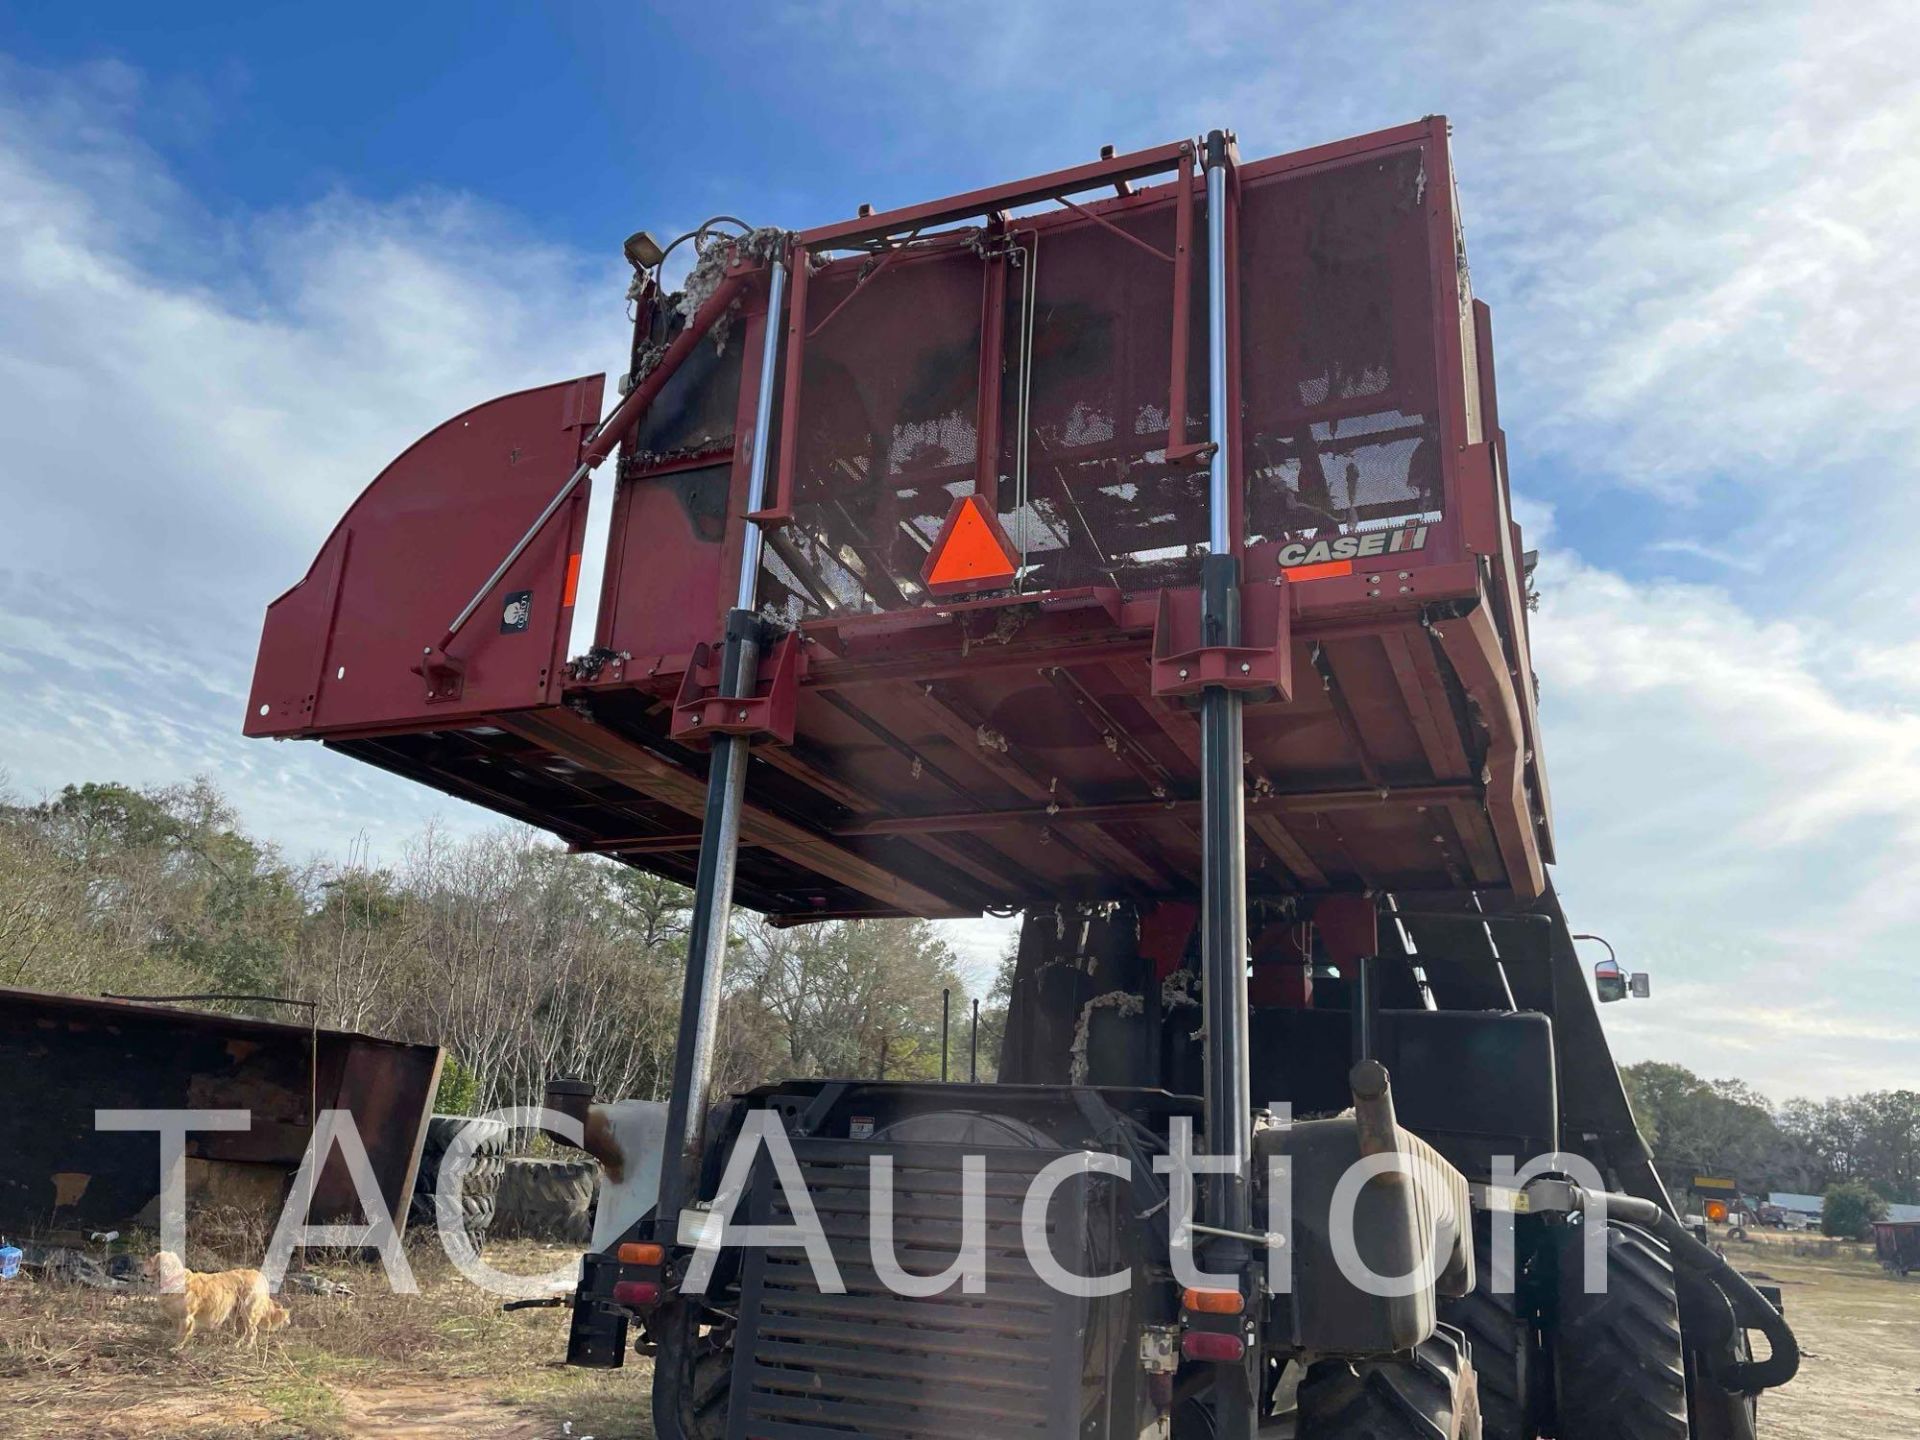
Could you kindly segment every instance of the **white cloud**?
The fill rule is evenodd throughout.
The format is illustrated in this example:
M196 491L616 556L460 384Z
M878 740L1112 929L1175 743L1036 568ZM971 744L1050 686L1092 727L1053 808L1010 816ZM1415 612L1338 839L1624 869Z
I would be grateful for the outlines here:
M1745 1076L1772 1092L1915 1083L1913 1042L1920 1034L1907 953L1920 910L1920 714L1878 693L1848 695L1833 659L1845 641L1817 623L1760 620L1711 587L1665 582L1635 584L1550 549L1540 571L1543 600L1534 628L1547 758L1554 780L1562 894L1579 927L1605 932L1634 966L1655 972L1655 999L1606 1011L1622 1059L1678 1058L1700 1070Z
M1662 733L1665 718L1683 717L1711 738L1716 750L1741 777L1743 814L1725 833L1731 844L1767 848L1826 838L1837 826L1877 819L1894 821L1898 834L1920 836L1920 715L1897 709L1852 707L1839 697L1819 670L1838 639L1807 625L1754 619L1713 588L1669 582L1634 584L1560 555L1561 575L1546 577L1535 665L1547 677L1548 695L1569 691L1607 714L1645 745L1639 763L1658 768L1660 743L1686 743L1688 731Z
M1810 984L1754 984L1751 999L1730 999L1725 985L1669 981L1656 975L1651 1000L1612 1004L1602 1015L1613 1047L1622 1064L1642 1059L1681 1060L1692 1070L1711 1077L1744 1079L1778 1102L1797 1096L1857 1092L1869 1089L1914 1088L1913 1053L1920 1040L1920 1026L1865 1016L1822 997Z
M92 777L159 783L200 770L218 777L254 823L297 846L339 848L364 827L394 842L445 801L306 745L270 746L240 739L241 712L265 602L300 576L341 510L389 459L437 421L493 394L617 365L624 351L619 260L595 265L524 234L513 220L468 197L426 195L378 206L341 193L308 208L213 222L170 182L165 165L136 138L147 118L137 76L112 64L60 79L7 67L0 111L0 431L10 439L0 465L8 515L0 555L6 768L24 793ZM579 613L592 615L594 592L584 585Z

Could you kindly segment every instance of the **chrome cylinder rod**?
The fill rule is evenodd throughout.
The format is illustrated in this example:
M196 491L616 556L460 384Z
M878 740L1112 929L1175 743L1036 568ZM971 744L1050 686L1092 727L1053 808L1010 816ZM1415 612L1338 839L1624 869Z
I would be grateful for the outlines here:
M1226 238L1227 174L1224 137L1217 131L1208 138L1206 173L1207 194L1209 438L1213 448L1209 468L1210 551L1217 556L1232 552L1228 441L1228 366Z
M749 749L746 736L723 736L714 741L710 755L707 792L689 932L687 957L657 1214L670 1244L675 1238L679 1212L697 1196L716 1047ZM752 693L760 640L754 614L762 541L760 526L749 522L743 538L736 608L729 614L720 675L721 693L732 697ZM748 510L761 509L766 489L772 416L777 401L775 375L783 327L786 269L778 260L772 265L749 469Z
M1250 1180L1251 1102L1247 967L1242 695L1223 686L1209 686L1201 695L1202 839L1203 843L1201 960L1205 1025L1205 1115L1207 1148L1216 1159L1231 1159L1231 1166L1206 1178L1205 1197L1206 1270L1253 1285L1253 1252L1246 1238L1253 1229ZM1233 427L1229 378L1228 189L1232 139L1218 130L1206 137L1209 417L1209 554L1203 563L1201 611L1204 645L1225 647L1239 644L1239 594L1230 446ZM1218 1366L1211 1397L1217 1435L1234 1440L1254 1440L1262 1352L1255 1342L1241 1364Z
M1224 687L1208 687L1202 695L1203 905L1202 955L1207 1036L1207 1115L1209 1148L1214 1155L1234 1157L1235 1169L1209 1187L1214 1197L1212 1223L1233 1231L1251 1228L1246 1170L1251 1124L1246 960L1245 871L1242 696ZM1210 472L1209 513L1212 552L1203 570L1202 613L1207 646L1231 646L1239 644L1238 575L1232 528L1228 362L1227 187L1232 141L1217 130L1206 141Z
M759 366L759 385L749 464L748 514L764 508L769 462L771 427L774 412L777 366L783 320L787 272L785 263L776 259L771 268L765 336ZM764 538L760 525L749 522L744 537L735 608L753 612L757 607L757 584ZM805 252L795 247L796 263L807 264Z

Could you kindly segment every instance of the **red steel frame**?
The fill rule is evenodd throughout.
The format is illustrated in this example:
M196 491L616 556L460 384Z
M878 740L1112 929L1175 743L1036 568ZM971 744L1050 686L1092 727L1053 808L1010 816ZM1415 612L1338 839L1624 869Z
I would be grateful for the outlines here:
M750 518L766 526L783 525L791 521L806 341L821 326L807 327L807 301L813 257L905 236L910 241L930 228L980 216L988 217L989 234L1005 234L1008 211L1049 200L1061 203L1067 212L1112 228L1103 207L1084 207L1068 198L1074 194L1110 186L1122 189L1121 200L1138 200L1123 188L1132 180L1176 170L1182 194L1178 215L1179 238L1173 257L1147 246L1173 266L1174 356L1169 388L1171 424L1184 430L1195 146L1192 141L1182 141L929 202L799 232L794 238L791 255L792 277L784 360L786 371L780 410L781 434L771 503ZM989 255L983 297L976 426L979 437L976 470L977 489L992 503L997 497L997 466L1001 419L1000 358L1004 333L1005 257ZM1169 444L1169 460L1204 460L1208 447ZM859 285L867 283L902 253L896 246ZM1022 226L1042 225L1047 217L1023 219ZM850 293L827 319L854 297Z
M1051 200L1063 209L1020 219L1019 228L1039 231L1081 219L1112 228L1111 217L1164 203L1167 186L1130 190L1099 202L1080 203L1068 198L1077 193L1174 172L1176 240L1172 257L1146 246L1173 265L1172 336L1167 460L1204 465L1211 447L1185 437L1196 175L1194 142L1181 141L980 190L799 232L794 238L779 441L770 503L749 518L771 528L791 522L807 338L821 327L805 323L812 257L838 249L921 235L930 227L984 215L999 227L1010 209ZM1262 161L1234 165L1228 195L1228 391L1233 409L1229 433L1235 548L1244 550L1245 472L1242 416L1238 196L1244 184L1278 175L1303 176L1350 163L1359 156L1425 142L1438 173L1429 178L1427 208L1432 254L1453 254L1453 189L1446 120L1434 118ZM1431 298L1441 444L1469 480L1498 465L1487 441L1464 433L1469 391L1460 344L1461 322L1448 298L1458 292L1436 279ZM1502 505L1493 478L1455 486L1438 536L1428 544L1426 568L1473 554L1500 555ZM991 263L983 295L976 485L991 501L997 488L996 459L1001 423L997 371L1004 274L995 279ZM1320 577L1298 604L1311 609L1341 610L1378 597L1377 585L1356 567L1352 575ZM889 249L877 272L899 254ZM1256 569L1245 578L1267 578Z
M1471 378L1483 397L1480 431L1472 434L1455 276L1435 274L1430 292L1440 444L1456 461L1446 509L1419 565L1395 588L1415 606L1441 594L1472 596L1484 587L1476 556L1495 557L1497 628L1483 614L1464 627L1468 637L1444 646L1458 667L1513 697L1514 706L1494 705L1488 730L1524 759L1512 774L1496 773L1488 803L1516 828L1529 826L1524 780L1545 798L1531 684L1513 682L1529 674L1515 537L1505 517L1503 440L1496 427L1485 306L1473 315L1482 372ZM1175 171L1175 255L1136 241L1174 266L1172 357L1167 458L1205 464L1210 446L1185 442L1195 168L1192 142L1177 143L802 232L796 236L774 503L749 518L768 527L790 522L806 338L821 326L806 326L807 258L837 248L921 235L927 228L985 214L995 229L1006 225L1006 210L1050 199L1064 208L1018 221L1036 232L1080 219L1114 229L1110 217L1164 202L1167 188L1126 189L1124 181ZM1228 433L1234 548L1245 551L1245 476L1240 335L1239 200L1244 184L1280 175L1303 176L1348 164L1360 156L1425 142L1430 165L1427 212L1431 255L1454 254L1454 193L1446 120L1432 119L1233 168L1228 189ZM940 636L963 605L937 599L932 610L805 621L803 629L880 641L890 653L822 659L809 672L808 688L829 690L908 679L951 678L1035 663L1020 647L954 657ZM1387 638L1405 605L1382 609L1384 567L1356 565L1352 572L1288 584L1286 611L1304 620L1324 616L1311 633L1327 639L1343 631ZM996 334L1001 311L991 270L983 302L976 486L993 495L1000 418ZM1154 631L1151 599L1123 600L1116 595L1095 604L1110 611L1116 629L1049 653L1078 661L1146 657ZM1524 889L1538 886L1542 854L1551 859L1549 831L1539 828L1540 852L1509 844L1503 857ZM1452 742L1422 734L1438 767L1457 761ZM1070 194L1110 185L1121 191L1113 198L1081 205ZM1502 632L1515 651L1497 677L1486 662L1506 652ZM1037 597L972 601L984 610ZM1284 578L1255 566L1245 580ZM1430 793L1462 801L1442 785Z
M1284 831L1285 817L1365 811L1369 803L1487 811L1498 817L1498 861L1464 834L1476 877L1490 879L1497 864L1519 890L1538 890L1549 835L1530 819L1528 789L1545 809L1515 529L1506 520L1504 451L1492 383L1490 323L1482 305L1471 316L1481 373L1468 377L1454 275L1433 274L1430 299L1439 431L1448 462L1445 512L1416 568L1396 579L1366 572L1289 583L1267 546L1247 547L1238 260L1240 198L1245 186L1280 175L1303 176L1416 143L1426 148L1429 254L1454 254L1453 188L1444 120L1434 119L1234 168L1228 190L1228 439L1236 550L1243 552L1243 586L1278 596L1284 629L1310 648L1377 639L1387 653L1435 781L1387 790L1344 712L1368 788L1276 792L1248 813L1249 830L1309 888L1327 880ZM1187 365L1192 304L1196 168L1194 142L1185 141L802 232L793 241L774 481L766 508L745 514L750 426L759 401L756 367L741 370L715 614L735 588L743 527L757 523L774 533L791 518L806 342L845 307L814 317L806 307L813 256L908 236L919 245L887 248L867 276L927 253L945 225L983 215L993 240L1087 222L1113 229L1115 219L1174 200L1174 253L1138 242L1170 264L1174 287L1167 455L1203 464L1208 447L1187 442ZM802 623L808 658L794 682L826 704L911 680L917 688L1041 666L1071 689L1076 670L1097 677L1150 658L1160 597L1088 587L973 600L937 599L922 609L826 616ZM755 753L852 808L858 817L821 837L898 836L979 879L979 858L945 848L940 836L1054 828L1059 845L1113 871L1127 846L1102 832L1103 824L1180 815L1185 801L1086 803L1037 793L1031 812L940 808L926 815L891 813L854 774L826 775L800 751L774 746ZM993 243L983 278L975 488L990 498L997 483L1007 259ZM1435 599L1487 600L1474 614L1431 632L1471 695L1493 742L1487 784L1472 776L1450 717L1431 712L1441 684L1415 622ZM670 704L695 658L682 653L618 656L566 687L582 704L605 692L636 691ZM743 353L758 354L768 319L760 267L739 266L687 333L735 303ZM626 436L691 344L684 334L645 383L627 396L592 444L598 455ZM500 720L509 731L569 753L595 736L557 708ZM1037 616L1016 642L971 650L954 642L976 610L987 616L1018 603ZM724 448L647 465L633 481L727 460ZM349 741L418 732L418 724L331 728L326 738ZM601 601L599 636L606 643L618 606L620 574L610 563ZM693 842L687 833L635 837L633 854L655 854ZM923 913L943 913L902 879L892 901ZM767 820L763 844L775 851L808 846ZM610 560L620 556L625 503L616 503ZM1186 728L1154 713L1177 747L1191 743ZM1151 878L1158 862L1128 856L1124 871ZM1011 220L1007 212L1050 200L1062 208ZM1171 183L1135 190L1126 182L1165 173ZM1470 430L1469 384L1481 401L1478 432ZM616 839L587 840L580 847L622 850ZM1119 193L1095 200L1084 192L1109 185ZM613 752L588 768L612 774ZM825 266L872 263L871 253Z

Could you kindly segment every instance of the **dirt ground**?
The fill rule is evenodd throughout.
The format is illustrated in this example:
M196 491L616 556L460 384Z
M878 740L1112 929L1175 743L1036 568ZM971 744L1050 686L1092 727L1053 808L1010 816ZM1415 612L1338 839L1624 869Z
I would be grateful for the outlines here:
M230 1336L197 1337L178 1355L169 1350L171 1335L151 1296L17 1280L0 1283L0 1436L7 1440L76 1436L126 1440L543 1440L649 1440L647 1362L634 1356L620 1372L583 1371L565 1368L566 1311L547 1309L501 1314L498 1300L469 1284L431 1247L411 1252L420 1295L391 1295L378 1269L354 1265L312 1267L354 1289L352 1297L291 1294L292 1324L249 1352ZM535 1274L555 1269L577 1256L577 1249L502 1241L487 1247L487 1263L512 1273Z
M1722 1242L1730 1260L1757 1282L1778 1284L1786 1314L1804 1352L1800 1373L1791 1384L1761 1397L1761 1433L1765 1440L1876 1440L1880 1437L1920 1436L1920 1277L1891 1278L1870 1257L1870 1247L1757 1231L1747 1243Z
M224 1337L197 1340L176 1356L151 1297L17 1281L0 1283L0 1438L83 1436L120 1440L577 1440L650 1440L645 1360L613 1373L570 1370L559 1363L567 1336L564 1310L505 1313L429 1250L415 1259L421 1295L388 1295L377 1272L355 1266L317 1267L358 1291L353 1297L292 1296L293 1325L249 1352ZM1726 1248L1742 1269L1778 1285L1806 1355L1798 1380L1762 1401L1762 1434L1770 1440L1843 1440L1920 1435L1920 1277L1903 1281L1887 1277L1858 1245L1764 1234ZM565 1249L522 1242L489 1246L489 1263L521 1274L553 1269L571 1256Z

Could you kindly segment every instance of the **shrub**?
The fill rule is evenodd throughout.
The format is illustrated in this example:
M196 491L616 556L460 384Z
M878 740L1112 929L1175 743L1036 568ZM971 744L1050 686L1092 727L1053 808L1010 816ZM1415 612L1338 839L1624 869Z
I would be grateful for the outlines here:
M452 1052L445 1057L439 1080L433 1106L434 1113L460 1115L471 1114L478 1094L478 1076Z
M1832 1185L1825 1192L1821 1225L1823 1233L1829 1236L1853 1239L1865 1239L1871 1234L1871 1222L1884 1218L1887 1213L1887 1202L1864 1183L1855 1181Z

